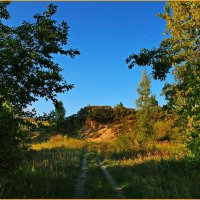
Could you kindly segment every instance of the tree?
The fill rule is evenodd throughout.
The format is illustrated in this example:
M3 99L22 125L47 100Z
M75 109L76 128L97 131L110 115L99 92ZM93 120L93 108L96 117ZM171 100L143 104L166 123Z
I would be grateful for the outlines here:
M51 126L54 126L57 131L61 130L64 124L66 111L63 105L62 101L57 101L54 103L55 109L56 110L52 110L49 115L49 118Z
M62 69L59 64L54 62L53 57L54 54L59 54L72 57L73 58L80 53L75 49L70 49L66 50L62 47L68 43L68 35L69 27L65 21L58 23L52 19L57 10L57 6L50 4L47 9L43 14L36 14L32 23L25 21L19 26L15 27L11 27L3 24L3 20L7 20L10 19L10 15L7 9L9 2L0 2L0 138L1 142L0 151L0 171L3 166L6 169L9 164L10 167L14 166L13 160L17 159L20 151L24 145L24 137L23 123L25 123L24 118L29 113L24 111L27 106L41 97L52 100L55 104L57 93L62 93L73 88L73 84L67 84L62 75L61 74Z
M154 95L151 95L151 88L150 90L151 81L146 72L146 70L143 71L143 72L141 81L137 90L139 97L136 101L136 105L138 110L136 114L137 121L136 125L136 129L138 137L139 142L145 142L149 139L150 139L153 134L153 127L155 119L155 110L158 104L156 100Z
M146 70L144 70L142 74L142 78L138 88L137 89L138 95L139 93L139 97L136 101L136 105L138 109L150 109L158 104L155 98L155 95L151 95L151 80L148 76L146 72Z
M126 110L127 111L122 102L121 102L115 106L114 107L113 109L114 117L115 120L119 120L123 119L126 114Z
M185 133L189 135L188 139L189 139L188 147L192 150L196 157L200 157L200 117L200 74L200 6L199 2L193 2L168 2L165 8L165 12L158 15L167 22L166 30L165 34L169 33L169 37L163 40L158 48L153 48L152 50L142 49L139 54L131 54L125 61L129 64L129 68L131 68L136 64L140 66L152 66L154 78L162 80L166 78L166 75L173 66L174 68L173 73L177 82L171 85L169 84L165 86L164 91L171 107L175 112L179 114L179 125Z
M1 29L0 30L0 61L1 59L0 68L0 103L7 101L18 107L23 108L40 97L44 97L55 101L56 97L56 93L62 93L73 88L73 84L67 84L61 74L62 69L59 64L54 62L53 58L53 54L59 54L72 57L72 58L80 52L75 49L71 49L65 50L62 46L67 44L69 27L66 22L62 21L59 25L55 20L51 19L57 10L57 6L50 4L47 10L41 14L34 15L34 22L32 23L25 21L19 27L10 27L3 25L2 20L0 22ZM0 18L9 19L10 17L6 7L9 3L0 2Z

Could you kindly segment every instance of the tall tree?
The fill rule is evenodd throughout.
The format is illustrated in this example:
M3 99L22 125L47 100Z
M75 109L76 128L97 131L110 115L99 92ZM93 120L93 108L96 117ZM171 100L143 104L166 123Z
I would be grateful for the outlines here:
M140 66L151 66L153 70L153 75L155 79L165 79L167 74L172 67L174 67L173 73L177 82L171 85L169 84L165 86L164 91L169 102L174 111L179 114L179 126L182 127L183 131L189 135L189 147L195 155L196 157L200 157L200 100L200 23L200 6L199 2L187 1L189 2L167 2L164 13L158 15L165 20L166 20L167 24L165 33L169 33L169 38L163 40L158 48L155 48L151 50L146 49L142 49L139 54L131 54L125 61L129 64L129 68L131 68L136 64Z
M150 109L158 104L155 98L155 95L151 95L151 80L149 76L147 74L145 69L142 74L142 78L138 88L137 89L138 95L139 93L139 97L136 101L136 105L138 109Z
M67 84L62 75L61 74L62 69L60 65L53 60L53 54L60 54L74 58L74 56L79 54L79 51L75 49L65 49L64 47L68 42L68 37L69 25L64 21L58 23L53 19L52 19L57 10L57 6L50 4L45 12L34 15L34 21L30 22L24 21L20 26L12 27L5 25L2 21L10 19L10 15L7 9L9 2L0 2L0 139L1 143L0 148L0 169L15 165L11 162L18 159L20 149L24 146L23 134L23 128L22 124L24 123L23 117L28 114L23 111L28 105L35 101L40 97L46 98L56 102L56 93L62 93L73 88L73 84Z
M136 114L137 120L136 127L137 135L139 142L145 142L149 139L150 139L153 134L153 127L155 119L155 114L156 108L158 104L156 100L154 95L151 95L151 90L150 85L151 87L151 81L146 72L146 70L144 70L142 74L142 78L138 88L137 91L139 95L139 97L136 101L136 105L138 109L137 113Z

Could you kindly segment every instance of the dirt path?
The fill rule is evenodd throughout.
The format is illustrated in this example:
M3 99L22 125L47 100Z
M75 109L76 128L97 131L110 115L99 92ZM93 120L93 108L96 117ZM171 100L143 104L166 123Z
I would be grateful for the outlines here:
M75 189L75 193L74 198L84 198L85 192L85 182L86 180L88 167L87 166L88 155L87 152L84 156L83 161L82 159L81 171L76 183ZM115 192L117 197L120 198L126 198L123 192L121 187L118 187L115 181L111 176L107 169L99 159L97 159L98 164L101 169L103 172L106 178L112 187L114 192Z
M97 158L98 163L106 178L108 180L116 194L117 197L120 198L126 198L123 192L121 187L118 187L115 181L110 174L107 169L105 165L103 165L103 163L98 159Z
M87 159L88 155L87 152L84 156L84 157L82 161L81 172L77 180L77 182L75 188L75 193L74 197L77 198L83 198L85 193L85 182L87 174Z

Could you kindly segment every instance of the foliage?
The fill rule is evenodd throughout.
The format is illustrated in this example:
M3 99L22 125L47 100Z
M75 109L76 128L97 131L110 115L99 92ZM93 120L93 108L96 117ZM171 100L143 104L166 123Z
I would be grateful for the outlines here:
M200 6L199 2L189 2L168 2L165 8L165 12L158 15L167 22L166 33L169 33L169 37L161 42L160 46L151 50L142 49L139 54L133 54L126 59L126 63L129 63L129 68L132 68L136 64L140 66L151 66L153 70L153 75L155 79L165 79L167 74L171 68L174 68L173 73L177 82L171 85L169 84L165 86L164 91L169 102L169 104L173 111L179 115L179 127L181 127L183 132L189 133L189 143L188 147L194 152L196 156L199 151L198 140L199 136L200 116L200 76ZM196 146L191 147L190 143Z
M74 115L67 117L65 120L64 124L64 128L67 134L68 135L72 137L77 137L80 132L82 129L84 125L85 121L86 120L82 118L77 116L78 115Z
M14 167L20 161L21 155L22 157L21 150L28 148L25 142L27 131L23 129L25 128L26 124L23 120L18 119L15 114L16 114L15 108L10 104L6 102L0 106L0 139L1 143L0 148L0 171L2 170L6 171Z
M71 49L66 50L62 47L68 43L68 35L69 27L65 21L58 24L55 20L52 19L57 10L57 6L50 4L45 12L34 15L34 21L32 22L23 21L20 26L11 27L3 24L3 21L9 19L10 15L7 9L9 2L0 2L0 86L0 135L2 142L0 149L1 153L0 159L1 163L0 167L4 167L8 165L12 166L11 160L18 160L17 155L24 145L23 141L25 132L29 129L30 123L24 121L24 117L27 117L29 113L24 111L27 106L41 97L52 100L56 103L56 93L62 93L72 88L74 85L67 84L61 74L62 69L59 64L54 62L53 58L54 54L60 54L74 58L75 55L79 54L79 50ZM4 105L9 104L9 108Z
M199 162L200 158L200 132L194 131L196 132L192 132L190 135L191 138L190 139L187 143L187 147L190 149L194 156L194 158L198 160Z
M151 81L149 77L147 76L146 71L143 71L142 78L138 88L137 91L139 95L139 97L136 102L136 103L138 110L136 114L137 121L136 125L137 137L139 142L141 143L145 142L149 139L152 138L153 132L154 134L153 127L155 122L155 118L157 106L158 104L155 98L155 96L151 95L151 92L150 87Z
M67 50L63 50L62 46L67 44L68 40L68 32L69 28L66 22L62 21L59 25L55 20L51 19L57 10L57 6L50 4L47 10L41 14L34 15L34 22L23 21L22 25L15 27L10 27L3 25L2 21L0 21L1 28L0 31L0 58L1 62L0 73L1 75L0 80L0 102L8 101L16 106L25 107L32 102L37 100L37 97L46 97L44 98L55 100L56 93L61 93L72 88L73 86L66 83L61 74L62 69L58 64L53 61L53 54L59 54L69 56L73 58L75 55L79 54L78 50L71 49ZM9 14L7 11L5 3L1 2L0 7L0 18L9 19Z
M46 118L47 118L50 123L50 124L53 129L54 127L56 131L60 131L63 128L65 120L65 114L66 112L64 107L62 101L57 101L54 103L55 109L56 110L52 110Z
M127 120L134 120L135 118L135 110L133 109L124 107L122 103L121 103L117 105L113 108L114 121L122 121L126 119Z
M80 109L80 111L76 114L82 118L86 119L87 118L92 118L90 119L96 120L102 122L107 122L112 121L113 117L113 112L112 107L108 106L87 106L87 107Z
M137 89L138 95L139 93L139 97L136 101L136 105L138 109L145 109L143 110L151 108L159 104L157 102L154 95L151 95L151 81L146 72L146 70L143 71L143 72L141 81L138 88Z
M153 127L154 133L154 139L160 141L171 140L173 137L172 126L173 128L173 120L171 119L166 119L164 120L160 120L156 121Z

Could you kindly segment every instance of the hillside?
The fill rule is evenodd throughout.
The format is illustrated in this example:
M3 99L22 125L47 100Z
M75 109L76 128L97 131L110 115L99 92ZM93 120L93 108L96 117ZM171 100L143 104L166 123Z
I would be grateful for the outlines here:
M135 113L134 109L129 108L125 108L121 103L113 108L109 106L88 106L84 108L80 109L78 113L67 118L65 124L64 128L66 133L71 136L75 136L86 139L92 141L99 141L110 140L115 139L117 135L121 134L132 133L135 121Z

